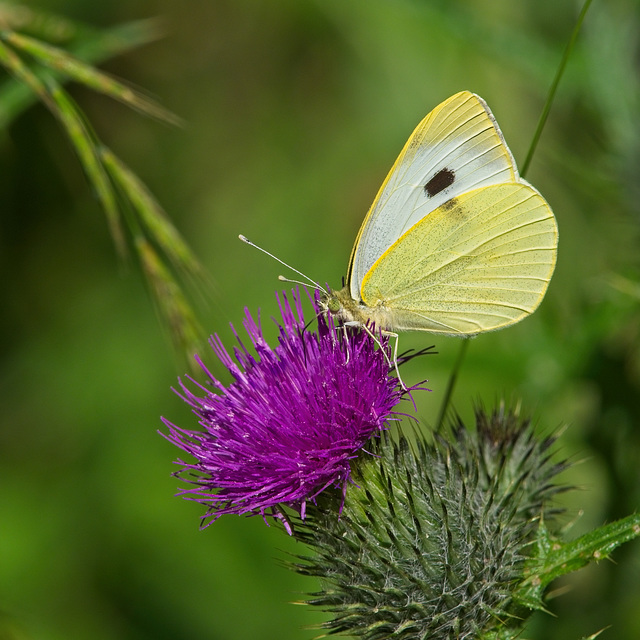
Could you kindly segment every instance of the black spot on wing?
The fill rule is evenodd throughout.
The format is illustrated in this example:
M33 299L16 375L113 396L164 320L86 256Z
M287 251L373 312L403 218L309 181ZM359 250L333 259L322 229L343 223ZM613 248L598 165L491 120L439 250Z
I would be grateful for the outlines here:
M427 196L432 197L436 195L454 183L455 179L455 172L447 167L439 171L425 184L424 189Z

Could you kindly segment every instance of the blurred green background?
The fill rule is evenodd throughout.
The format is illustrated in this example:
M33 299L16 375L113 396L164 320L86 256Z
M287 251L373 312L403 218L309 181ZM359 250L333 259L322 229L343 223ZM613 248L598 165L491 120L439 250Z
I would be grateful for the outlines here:
M161 414L188 428L196 422L169 389L187 366L175 358L135 262L124 268L115 255L103 214L63 132L41 104L25 111L0 137L0 245L2 306L0 408L0 639L299 639L316 637L321 613L289 604L318 586L279 565L289 552L303 551L277 529L254 519L226 517L202 533L197 527L202 508L173 497L178 482L170 476L178 452L157 434ZM240 324L244 306L261 311L270 336L280 266L236 240L241 232L320 282L339 286L358 227L378 188L413 127L434 105L463 88L479 93L489 103L518 162L522 163L580 5L568 0L271 0L118 0L100 3L83 0L44 1L27 5L102 28L141 18L161 16L167 36L103 64L102 68L145 89L187 122L177 129L147 119L82 87L69 88L103 140L148 184L216 281L199 310L202 325L231 344L228 322ZM520 398L544 434L565 426L558 449L577 464L562 478L579 489L564 496L571 536L633 512L640 506L640 158L639 3L632 0L595 0L569 64L528 176L553 206L561 232L558 265L546 299L535 315L513 328L474 339L454 397L455 409L470 419L474 402ZM548 615L535 615L524 634L528 639L576 639L612 625L601 637L634 640L640 637L640 545L636 540L615 552L614 561L587 568L559 584ZM421 400L420 418L433 423L460 341L410 334L401 336L401 348L435 345L439 354L413 361L402 374L409 384L428 377L431 394Z

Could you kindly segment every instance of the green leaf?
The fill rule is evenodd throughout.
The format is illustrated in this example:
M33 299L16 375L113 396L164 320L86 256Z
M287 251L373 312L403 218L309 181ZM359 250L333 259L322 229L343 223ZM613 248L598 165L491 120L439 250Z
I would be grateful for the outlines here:
M532 609L544 609L542 602L545 588L556 578L575 571L593 562L597 562L608 557L620 545L640 536L640 514L634 514L594 530L573 541L565 542L551 536L543 523L539 527L536 553L526 564L524 572L526 576L516 596L520 603Z

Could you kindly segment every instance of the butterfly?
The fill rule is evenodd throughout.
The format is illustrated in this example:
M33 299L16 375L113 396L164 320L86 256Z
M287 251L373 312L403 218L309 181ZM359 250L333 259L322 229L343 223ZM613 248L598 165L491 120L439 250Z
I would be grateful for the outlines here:
M398 331L411 330L465 337L510 326L528 316L538 307L546 291L556 263L558 231L552 210L537 190L519 176L515 161L487 104L476 94L463 90L431 110L413 132L387 176L361 226L350 257L346 286L340 290L323 293L320 305L341 324L371 327L396 336Z

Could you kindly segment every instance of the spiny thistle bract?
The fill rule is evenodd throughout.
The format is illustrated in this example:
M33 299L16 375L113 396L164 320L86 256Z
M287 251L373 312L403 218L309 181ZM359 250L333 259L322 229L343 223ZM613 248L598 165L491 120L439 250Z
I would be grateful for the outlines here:
M519 606L514 596L539 518L557 513L549 501L562 488L551 481L566 465L552 462L549 449L554 438L539 439L533 434L528 421L502 409L490 414L479 409L476 414L476 431L469 431L458 419L447 437L437 436L433 443L385 434L373 446L374 457L360 458L339 519L328 495L308 512L306 521L296 523L296 535L316 552L313 556L301 556L293 566L302 574L320 577L323 589L307 601L332 613L334 618L322 626L331 633L346 633L371 640L391 639L458 640L485 637L501 628L520 627L527 610Z

